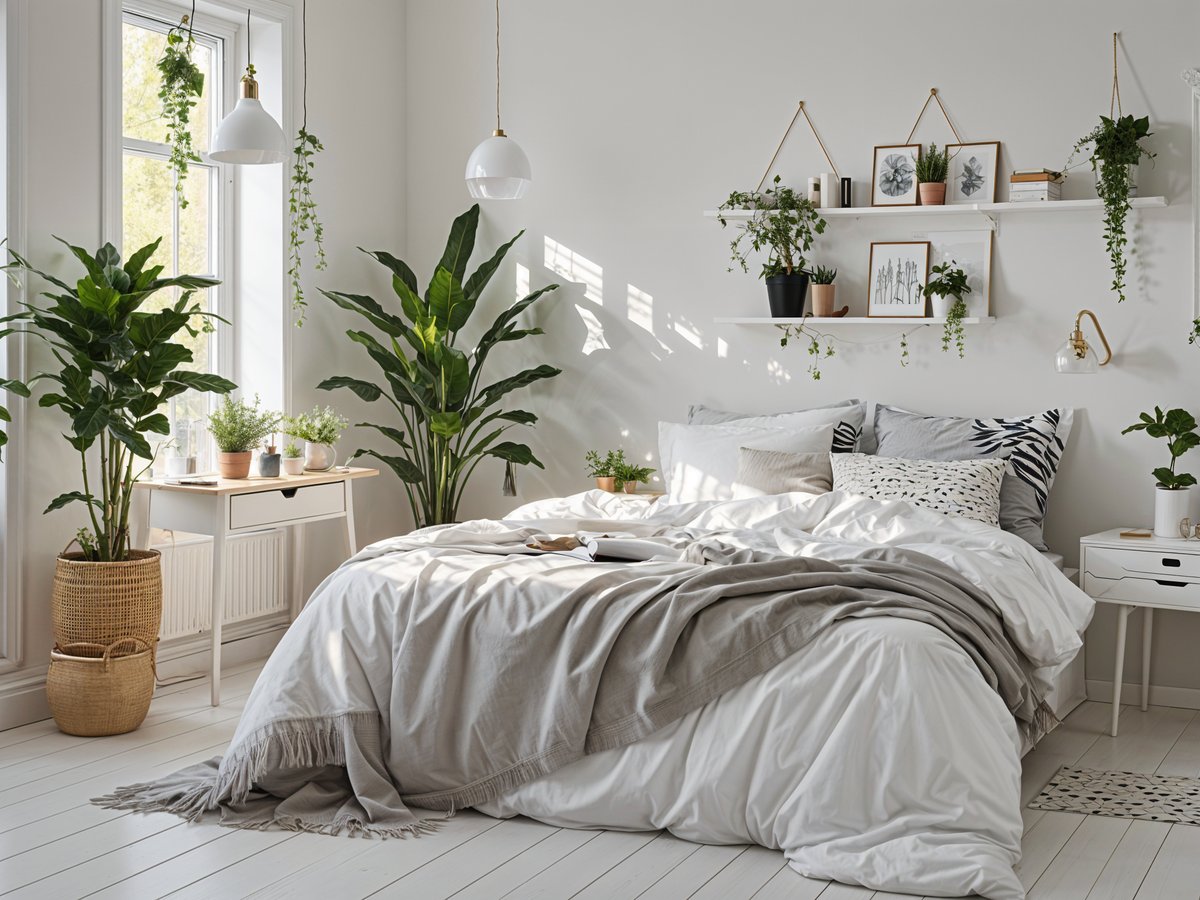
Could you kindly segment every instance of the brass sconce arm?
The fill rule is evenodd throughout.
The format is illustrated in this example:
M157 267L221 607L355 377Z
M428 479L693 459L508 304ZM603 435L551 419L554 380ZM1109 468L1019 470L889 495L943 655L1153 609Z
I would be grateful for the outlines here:
M1098 362L1100 366L1108 364L1112 358L1111 348L1096 316L1091 310L1083 309L1077 315L1074 330L1070 342L1078 359L1082 359L1087 355L1088 345L1081 330L1081 323L1084 316L1090 318L1102 345L1105 351L1105 357Z

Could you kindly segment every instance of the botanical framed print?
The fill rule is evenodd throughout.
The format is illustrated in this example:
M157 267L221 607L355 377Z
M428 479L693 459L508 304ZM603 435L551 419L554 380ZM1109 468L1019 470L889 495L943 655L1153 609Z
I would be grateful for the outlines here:
M945 150L950 156L949 168L945 204L982 203L995 202L1000 146L999 141L947 144Z
M921 153L921 144L875 146L874 151L872 182L872 206L895 206L918 205L918 189L915 169Z
M870 248L870 260L868 290L868 317L904 317L918 318L926 316L926 299L922 292L928 280L929 263L931 243L927 241L905 241L901 242L872 242Z
M936 266L949 261L964 270L971 292L964 297L968 318L983 318L990 315L990 292L993 231L985 229L977 230L934 232L920 235L929 240L931 245L930 266Z

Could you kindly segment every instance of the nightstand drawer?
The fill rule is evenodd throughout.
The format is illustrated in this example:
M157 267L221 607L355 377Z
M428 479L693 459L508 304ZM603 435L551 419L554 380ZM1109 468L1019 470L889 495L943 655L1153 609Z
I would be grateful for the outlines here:
M291 521L345 513L345 482L338 481L333 483L255 493L235 495L230 498L230 529L238 529L286 523Z
M1083 579L1083 590L1097 601L1122 602L1166 608L1190 609L1200 611L1200 580L1161 578L1155 579L1142 576L1128 576L1114 579L1099 577L1085 572Z
M1177 553L1156 548L1130 549L1088 546L1085 551L1084 569L1087 573L1104 578L1120 578L1130 575L1152 576L1156 578L1191 578L1200 579L1200 555L1192 552L1181 552Z

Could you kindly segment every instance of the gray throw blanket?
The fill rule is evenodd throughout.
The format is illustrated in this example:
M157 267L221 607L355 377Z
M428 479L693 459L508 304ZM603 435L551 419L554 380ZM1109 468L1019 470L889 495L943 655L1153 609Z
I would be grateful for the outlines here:
M909 550L873 549L840 561L787 557L733 547L679 529L660 538L683 552L681 561L616 564L520 554L537 531L496 526L496 531L445 530L412 536L354 559L328 578L263 669L226 757L194 766L159 781L128 786L93 802L109 807L171 811L192 820L215 810L227 826L400 836L430 828L436 819L415 817L407 806L448 811L479 804L589 754L635 742L775 666L841 618L891 615L926 622L956 641L1011 710L1025 735L1036 739L1055 722L1030 681L1031 665L1008 638L991 597L939 561Z

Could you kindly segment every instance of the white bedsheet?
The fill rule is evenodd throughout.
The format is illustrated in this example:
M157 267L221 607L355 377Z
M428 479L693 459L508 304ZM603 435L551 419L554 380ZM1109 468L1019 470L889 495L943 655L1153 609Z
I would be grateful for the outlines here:
M683 838L710 843L754 843L783 850L793 868L803 874L886 890L955 895L975 894L1003 900L1025 896L1013 868L1020 856L1020 739L1011 715L962 650L931 626L905 620L878 618L843 622L770 671L639 743L588 757L480 807L497 817L522 814L557 825L631 830L666 829ZM1024 541L985 525L841 494L781 496L660 508L599 491L520 507L509 519L603 521L637 519L712 527L767 529L797 552L830 558L847 553L847 545L882 544L922 550L947 562L993 593L1016 643L1048 673L1076 655L1093 602Z

